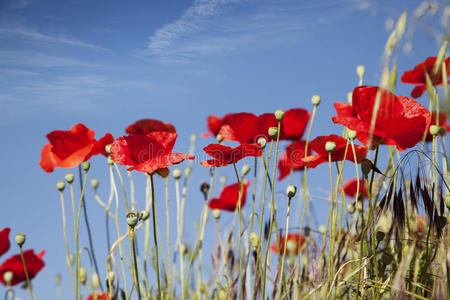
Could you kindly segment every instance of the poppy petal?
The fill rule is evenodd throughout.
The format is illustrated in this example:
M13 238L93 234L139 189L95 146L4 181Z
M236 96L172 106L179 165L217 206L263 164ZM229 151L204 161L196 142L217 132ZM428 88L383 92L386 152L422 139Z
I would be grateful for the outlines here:
M7 252L10 248L10 242L9 238L10 228L4 228L4 229L0 231L0 256L1 256Z

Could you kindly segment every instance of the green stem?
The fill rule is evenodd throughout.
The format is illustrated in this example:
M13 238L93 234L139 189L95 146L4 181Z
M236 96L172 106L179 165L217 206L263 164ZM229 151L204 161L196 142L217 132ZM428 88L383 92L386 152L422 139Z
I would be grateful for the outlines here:
M133 256L134 268L135 282L138 295L138 299L141 300L141 292L139 279L139 275L137 262L135 244L135 233L134 228L130 228L130 240L131 240Z
M23 252L22 246L19 246L21 259L24 270L25 275L26 279L26 281L30 294L31 299L34 300L34 296L30 280L26 265L26 264Z
M239 216L238 240L239 263L239 271L241 283L240 289L241 293L241 297L239 298L243 299L244 295L244 289L243 291L244 283L244 282L242 270L242 263L241 242L241 226L242 220L241 209L241 205L242 191L243 187L241 186L241 182L239 176L236 166L235 162L233 162L233 165L235 172L238 184L239 191L238 196L237 208Z
M152 197L152 213L153 231L155 247L156 267L157 282L158 288L158 299L162 300L161 288L159 270L159 263L158 244L157 240L156 223L156 213L155 194L154 185L153 174L149 174L151 183Z

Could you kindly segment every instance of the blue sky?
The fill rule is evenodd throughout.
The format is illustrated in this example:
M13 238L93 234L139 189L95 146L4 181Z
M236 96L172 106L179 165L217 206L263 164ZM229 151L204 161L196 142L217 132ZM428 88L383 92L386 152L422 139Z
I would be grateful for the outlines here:
M434 16L432 8L415 21L421 1L369 1L359 0L317 1L273 0L114 1L2 0L0 5L0 128L3 134L1 153L2 208L0 212L0 228L11 226L13 234L23 232L29 234L27 245L38 250L47 248L46 267L34 282L39 299L55 299L53 275L63 273L65 291L71 290L65 267L59 201L54 185L68 170L57 169L53 174L47 174L39 168L40 149L46 143L45 134L56 129L67 129L80 121L96 131L98 138L108 131L119 137L127 125L141 118L154 118L173 123L179 132L176 151L187 151L190 134L204 132L207 115L246 111L258 113L301 106L311 111L310 99L313 94L322 95L322 100L313 136L341 132L342 127L331 123L330 116L334 114L332 102L346 99L347 93L357 85L356 65L366 65L366 84L377 85L380 77L384 46L394 22L405 9L408 13L409 30L394 56L399 65L399 74L438 52L440 35L448 28L448 7L444 15L441 2L434 2L439 9ZM191 182L189 214L191 223L198 219L202 203L198 187L201 182L208 179L208 171L197 165ZM326 198L328 185L319 179L325 174L327 168L318 168L317 173L312 175L313 193ZM95 157L93 175L106 180L104 160ZM93 222L102 228L103 215L91 198ZM400 84L397 93L407 96L413 87ZM214 141L199 138L198 150ZM277 190L283 191L287 182L282 182ZM106 198L108 188L105 182L103 191ZM231 170L220 171L232 176ZM105 247L99 243L99 253Z

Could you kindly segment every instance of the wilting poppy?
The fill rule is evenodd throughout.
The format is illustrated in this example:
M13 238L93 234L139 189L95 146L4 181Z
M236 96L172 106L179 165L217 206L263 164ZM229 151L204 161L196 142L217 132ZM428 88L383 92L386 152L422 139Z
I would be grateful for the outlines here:
M444 128L445 132L446 132L450 131L450 124L446 124L447 117L445 113L441 112L439 114L439 127L440 127ZM437 112L435 111L433 111L431 115L431 119L430 126L432 125L436 125L437 124L436 121ZM433 140L433 136L430 133L428 129L427 128L426 135L426 142L430 142Z
M46 144L42 149L41 154L41 160L39 164L44 171L51 172L57 167L68 168L72 168L89 159L94 155L101 154L108 156L105 150L105 146L113 142L113 136L107 132L100 140L95 140L95 132L84 125L80 123L75 125L68 131L63 131L59 130L51 132L46 136L50 143Z
M356 178L348 180L344 183L344 193L348 196L353 198L357 198L358 181ZM368 197L368 192L367 187L365 183L365 180L361 179L359 181L359 195L361 195L363 199Z
M200 162L205 167L217 166L216 167L226 166L230 164L235 163L245 157L252 156L256 157L261 156L262 152L262 147L258 144L241 144L240 146L233 148L226 146L218 144L210 144L203 149L206 153L214 158L214 159Z
M338 115L332 117L333 122L343 125L357 132L357 139L367 145L374 147L380 144L395 145L399 151L403 151L408 148L415 146L422 138L424 133L429 127L431 116L430 112L426 108L416 101L407 97L397 96L387 90L376 87L362 86L354 89L352 99L352 104L341 102L335 102L334 106ZM371 124L372 114L377 96L380 97L379 106L373 132L373 137L371 140Z
M334 135L323 136L319 136L310 142L311 149L319 154L316 155L311 155L301 159L308 168L314 168L318 165L329 161L328 154L325 149L325 145L328 141L335 142L336 146L335 150L331 154L331 161L340 161L345 159L354 162L354 156L353 151L351 145L348 145L347 152L346 156L344 157L347 140L339 136L332 134ZM358 164L366 157L368 150L367 146L355 146L355 151Z
M433 72L433 70L437 57L428 57L425 61L414 67L414 69L406 71L401 77L401 81L404 83L412 84L416 85L411 93L411 97L416 98L420 97L427 90L426 83L426 72L429 76L434 87L442 84L442 67L440 66L437 70L437 72ZM446 70L448 75L450 75L450 58L447 58L445 61Z
M201 136L204 137L217 136L221 128L223 119L215 115L209 115L207 119L207 124L208 132L201 133Z
M172 124L153 119L141 119L130 125L126 127L126 133L130 135L145 135L151 132L158 132L163 131L172 133L176 133L176 129L175 128Z
M239 200L239 187L238 182L224 187L220 194L220 197L211 199L208 206L212 209L218 209L228 211L235 211ZM246 197L246 192L248 187L250 183L249 181L241 182L242 188L241 203L241 207L243 207L245 203Z
M275 118L274 114L269 113L258 116L251 113L236 113L226 115L222 120L222 125L219 134L222 136L223 140L235 141L241 143L247 143L249 144L256 143L261 136L269 140L268 130L271 127L277 126L277 122Z
M299 245L301 247L304 243L305 242L305 238L299 234L297 233L292 233L287 235L287 244L286 254L288 255L293 254L297 254L299 249ZM273 242L270 246L271 251L278 254L282 255L284 252L285 242L286 236L282 235L281 237L280 235L280 240L279 245L275 242Z
M94 294L92 294L85 299L87 300L108 300L110 299L107 292L101 293L102 292L98 292Z
M20 254L13 256L9 258L0 265L0 281L6 285L4 278L4 273L8 271L13 272L13 278L10 284L13 285L26 281L26 277L21 258ZM45 265L44 261L42 259L45 253L45 249L36 255L33 250L27 250L23 252L28 275L30 279L34 278L37 274Z
M292 167L292 171L303 170L306 164L302 160L305 156L305 150L306 142L302 140L298 140L286 146L286 153L281 153L278 165L279 172L279 176L278 180L283 180L290 172ZM311 155L311 147L308 147L308 155Z
M10 228L4 228L4 229L0 231L0 256L1 256L9 250L10 246L10 242L9 238Z
M111 147L111 157L113 161L121 165L130 166L128 170L135 170L151 174L157 171L165 170L168 166L182 162L185 159L194 159L194 156L181 153L171 153L177 137L177 133L161 132L153 132L146 135L133 135L120 137L114 141Z
M284 116L281 122L280 129L280 140L289 140L294 141L300 139L303 135L308 124L309 118L310 116L307 110L300 108L292 108L294 109L287 110L284 114ZM276 124L273 126L277 126Z

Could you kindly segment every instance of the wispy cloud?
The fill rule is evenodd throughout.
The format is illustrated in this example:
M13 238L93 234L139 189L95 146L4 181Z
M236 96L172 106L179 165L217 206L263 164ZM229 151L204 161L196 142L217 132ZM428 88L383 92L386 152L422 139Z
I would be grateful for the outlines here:
M58 56L34 51L22 51L4 50L0 50L0 65L6 66L23 67L80 67L93 66L93 64L82 61L76 58Z

